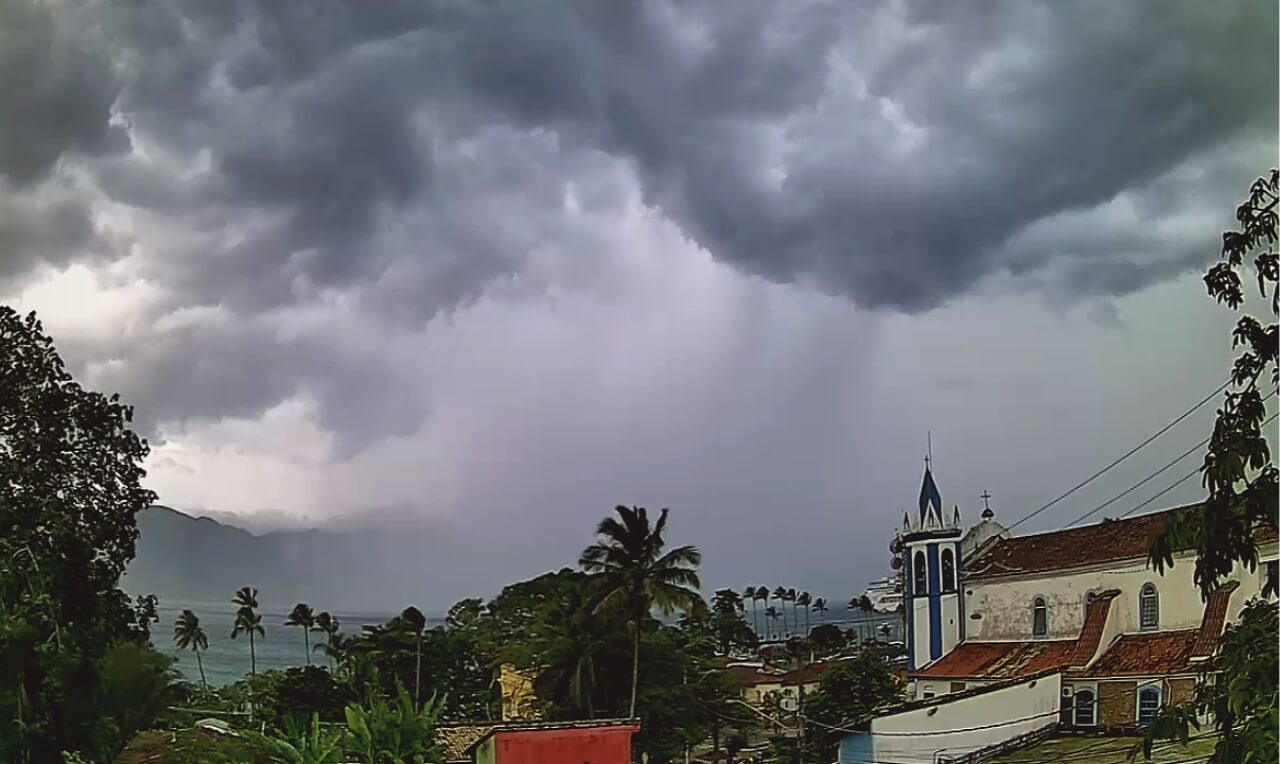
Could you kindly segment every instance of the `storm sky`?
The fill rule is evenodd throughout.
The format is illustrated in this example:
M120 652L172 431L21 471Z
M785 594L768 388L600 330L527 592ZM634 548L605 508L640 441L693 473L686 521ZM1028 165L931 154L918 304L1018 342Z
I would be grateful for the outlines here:
M257 528L322 524L392 529L409 523L486 538L470 570L430 570L432 598L444 603L575 561L597 520L618 503L672 507L671 541L702 546L706 585L786 584L842 600L888 569L887 539L918 491L928 431L944 500L975 520L985 488L1000 519L1017 519L1124 452L1226 380L1232 314L1208 299L1199 280L1249 183L1276 163L1276 5L1256 2L698 2L529 2L522 0L111 2L0 1L0 302L38 311L79 379L130 400L153 447L147 481L168 505ZM1209 433L1210 406L1028 528L1059 527L1150 473ZM1193 457L1105 513L1118 515L1196 466ZM1193 479L1150 508L1197 497Z

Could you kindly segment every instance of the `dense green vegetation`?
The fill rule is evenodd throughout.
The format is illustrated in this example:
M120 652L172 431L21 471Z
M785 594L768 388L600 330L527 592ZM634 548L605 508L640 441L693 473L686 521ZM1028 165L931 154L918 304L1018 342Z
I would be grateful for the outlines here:
M167 665L147 645L155 615L154 597L131 602L117 583L135 548L136 514L156 498L139 484L147 445L128 428L133 412L117 399L86 390L73 381L37 319L0 306L0 540L0 720L0 760L11 762L56 762L63 750L80 751L92 760L108 761L151 710L164 706L153 694L166 690Z
M1201 470L1203 484L1210 496L1200 505L1173 518L1164 532L1154 537L1149 558L1158 571L1174 565L1173 550L1196 549L1194 579L1206 599L1239 564L1254 572L1259 562L1254 534L1260 526L1275 530L1280 523L1280 478L1263 429L1270 421L1264 403L1280 383L1278 316L1280 312L1280 255L1277 251L1277 205L1280 201L1280 170L1254 182L1248 199L1236 209L1239 228L1223 233L1221 259L1204 278L1210 296L1241 314L1231 341L1240 351L1231 370L1230 384L1218 413ZM1239 623L1228 626L1219 653L1209 663L1190 703L1168 708L1155 720L1141 749L1150 758L1154 739L1171 738L1187 743L1204 718L1212 718L1217 739L1210 764L1255 764L1280 759L1280 654L1277 602L1258 599L1245 606ZM1245 287L1242 277L1254 279L1263 302L1263 310L1245 310ZM1266 587L1274 595L1275 581L1268 580ZM1259 320L1270 311L1270 321Z

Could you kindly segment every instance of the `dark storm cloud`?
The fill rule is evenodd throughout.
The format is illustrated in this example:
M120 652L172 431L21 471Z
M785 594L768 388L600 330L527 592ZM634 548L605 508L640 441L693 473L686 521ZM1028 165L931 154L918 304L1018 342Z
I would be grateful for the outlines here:
M0 175L23 185L43 178L63 154L128 150L128 136L123 128L109 123L111 109L119 85L100 41L90 32L75 26L92 20L84 14L61 6L57 10L31 0L8 0L0 4L0 100Z
M135 76L121 102L144 135L153 116L158 140L181 135L180 146L209 149L219 178L211 201L279 212L288 219L240 256L226 255L257 284L299 253L308 253L301 270L319 284L341 286L379 277L395 258L431 258L431 253L371 253L368 240L390 217L414 205L440 204L456 190L439 177L437 162L473 136L503 124L556 131L567 155L591 146L636 163L647 197L718 258L777 280L811 279L866 306L918 311L939 305L993 271L1030 269L1070 253L1070 247L1008 252L1002 245L1034 222L1146 187L1200 151L1237 139L1257 151L1275 113L1273 9L1240 4L1150 3L988 4L978 11L919 4L852 9L825 3L464 4L414 3L227 4L218 14L149 30L150 7L141 6L119 23L134 32ZM468 259L474 276L454 275L465 294L521 256L476 248ZM1141 288L1148 279L1073 279L1083 293ZM1119 266L1118 271L1162 275L1163 268ZM425 307L448 305L449 294Z
M745 2L319 2L103 2L43 6L11 1L0 10L0 124L0 173L10 180L0 207L0 237L21 253L0 267L17 273L39 260L65 264L87 237L89 213L71 200L20 228L4 221L32 184L72 159L106 197L140 215L139 271L168 290L169 305L220 305L239 333L233 342L203 327L137 355L150 380L208 363L211 375L152 394L164 416L252 413L307 385L323 400L342 400L382 370L272 334L252 322L276 309L343 295L379 318L414 326L523 274L533 253L551 247L575 265L603 256L596 237L566 200L574 195L600 226L619 214L628 180L615 176L618 164L632 169L646 201L719 260L777 281L802 281L874 308L919 312L943 304L992 274L1011 274L1036 288L1070 295L1123 294L1168 277L1212 255L1212 237L1178 236L1177 220L1229 205L1255 168L1202 159L1233 153L1267 162L1276 107L1274 6L1242 3L994 3L958 8L931 3ZM333 426L365 432L387 424L382 415L325 410ZM1145 213L1131 220L1095 219L1084 214L1119 197ZM147 220L182 233L147 237ZM1204 198L1183 199L1187 187L1207 187ZM1079 213L1079 225L1054 225Z

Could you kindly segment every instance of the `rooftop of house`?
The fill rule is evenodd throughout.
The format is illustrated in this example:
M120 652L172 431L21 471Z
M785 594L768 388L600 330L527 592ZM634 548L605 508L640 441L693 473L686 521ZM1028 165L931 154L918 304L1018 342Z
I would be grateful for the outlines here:
M1103 677L1160 676L1197 671L1195 662L1210 657L1216 649L1223 631L1231 597L1240 585L1230 580L1213 592L1205 605L1200 626L1192 629L1119 634L1105 647L1101 643L1112 600L1121 593L1116 589L1104 590L1089 604L1085 621L1076 639L999 642L965 641L941 658L913 673L917 679L1015 679L1054 669L1069 670L1074 677Z
M769 666L757 664L731 664L725 668L729 679L742 688L768 684L792 686L817 682L825 671L831 667L832 661L814 663L796 669L784 670Z
M616 730L634 733L640 729L639 719L617 718L573 721L543 721L509 722L496 724L489 727L466 748L468 756L481 743L490 736L506 733L550 732L576 730Z
M1095 663L1078 675L1084 677L1162 676L1193 671L1189 669L1191 650L1200 632L1199 628L1173 631L1125 634L1118 636Z
M436 738L443 756L443 761L447 764L452 764L471 761L469 753L470 747L483 738L493 729L493 725L480 725L458 724L456 725L442 725L436 728Z
M938 660L913 674L917 679L1014 679L1037 674L1046 670L1065 666L1076 648L1077 639L1010 642L964 642Z
M966 563L966 579L971 581L1010 575L1043 573L1147 557L1151 535L1163 529L1171 514L1190 510L1195 504L1122 519L1107 519L1093 524L1036 534L995 539ZM1261 528L1254 534L1257 543L1271 543L1277 540L1276 529Z

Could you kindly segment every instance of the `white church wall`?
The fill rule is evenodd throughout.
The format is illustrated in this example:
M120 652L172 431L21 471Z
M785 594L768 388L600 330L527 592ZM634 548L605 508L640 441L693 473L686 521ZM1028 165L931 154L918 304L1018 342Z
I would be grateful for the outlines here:
M1163 575L1148 567L1145 560L1134 560L1070 572L1059 571L1014 579L965 580L963 587L966 599L966 635L968 640L1027 640L1032 638L1032 603L1037 596L1045 598L1048 610L1048 639L1068 639L1077 637L1084 620L1086 593L1114 588L1122 592L1112 602L1108 621L1121 632L1139 632L1139 594L1144 583L1154 583L1159 596L1159 630L1198 628L1203 614L1203 602L1194 581L1194 555L1176 556L1174 566L1165 570ZM1246 601L1261 592L1262 570L1251 572L1238 565L1232 578L1241 584L1231 600L1230 620L1236 618ZM1260 559L1276 559L1278 546L1271 544L1260 550Z
M968 697L961 697L914 709L884 716L872 721L868 732L843 738L838 761L842 764L864 764L868 762L893 762L897 764L932 764L948 753L956 757L1057 724L1061 692L1061 674L1052 674Z
M930 631L929 602L927 597L912 597L909 602L909 606L912 619L913 660L916 667L921 667L931 662L929 637Z

